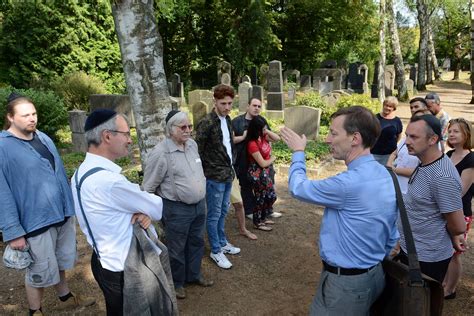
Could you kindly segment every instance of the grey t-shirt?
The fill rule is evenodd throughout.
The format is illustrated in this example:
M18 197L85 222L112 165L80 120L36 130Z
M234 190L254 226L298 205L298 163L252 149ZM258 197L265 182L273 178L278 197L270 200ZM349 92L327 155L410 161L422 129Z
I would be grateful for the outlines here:
M450 258L453 254L453 248L449 232L446 227L446 221L443 214L452 212L462 210L462 202L461 197L462 189L460 177L451 161L444 153L442 157L427 165L417 167L409 181L407 193L403 195L404 202L406 207L410 224L412 230L419 261L427 262L438 262ZM400 232L400 241L403 252L407 252L401 221L399 219L398 224L398 228Z

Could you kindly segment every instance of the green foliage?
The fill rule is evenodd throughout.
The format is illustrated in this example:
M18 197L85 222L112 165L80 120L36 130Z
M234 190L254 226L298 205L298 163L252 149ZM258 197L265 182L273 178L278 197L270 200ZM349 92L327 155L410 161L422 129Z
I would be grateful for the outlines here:
M61 156L66 172L68 178L70 179L73 175L75 171L85 158L85 153L79 152L71 152L73 153L62 154Z
M92 75L89 75L83 72L74 72L60 77L53 81L52 87L57 94L62 97L68 110L74 110L72 109L83 110L89 113L89 97L93 94L104 94L107 92L104 85L100 79Z
M367 108L373 112L375 114L380 112L381 108L381 106L378 100L370 98L370 96L362 94L353 94L349 96L341 96L338 100L336 104L337 109L357 105L363 106Z
M38 119L38 123L37 128L55 140L57 131L68 124L68 115L63 103L62 99L51 91L40 91L32 89L15 89L16 92L26 96L32 100L37 111ZM0 116L5 118L6 103L7 97L14 89L10 87L6 88L0 88Z
M115 161L116 164L123 168L122 174L131 182L140 184L144 178L141 174L141 167L139 164L135 164L129 157L122 157ZM62 160L65 167L68 178L72 177L75 171L84 160L85 158L85 153L77 152L74 152L61 155Z
M46 82L42 85L47 87L47 82L61 75L81 71L98 76L103 80L109 82L110 92L122 92L124 87L119 47L115 35L114 24L109 1L89 0L91 1L11 1L0 8L3 14L0 31L0 81L7 82L16 87L21 88L29 87L36 82Z
M326 103L317 92L310 92L301 95L297 95L295 102L295 106L307 106L321 109L321 125L325 125L329 124L330 120L330 116L337 110L337 108Z
M329 154L329 146L325 143L321 141L317 141L309 140L305 152L306 156L306 160L310 162L319 161L327 155ZM276 162L279 164L290 164L291 162L292 152L284 142L280 141L272 144L272 153L276 158Z

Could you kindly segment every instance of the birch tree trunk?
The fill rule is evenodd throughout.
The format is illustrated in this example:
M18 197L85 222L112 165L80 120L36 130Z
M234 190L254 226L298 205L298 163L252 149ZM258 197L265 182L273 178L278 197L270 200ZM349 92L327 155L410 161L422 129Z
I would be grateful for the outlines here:
M386 0L387 18L390 35L392 50L394 57L395 79L398 89L398 100L405 101L409 98L405 82L405 73L403 59L402 55L399 41L398 30L395 20L395 15L392 0Z
M378 98L381 103L385 100L385 77L384 73L386 61L386 48L385 41L386 9L385 0L380 0L379 14L380 18L379 31L380 53L380 57L378 77Z
M431 25L428 24L428 45L430 53L432 66L432 69L434 73L435 80L439 80L441 72L439 70L438 61L436 55L436 51L435 51Z
M428 46L428 30L429 18L427 10L426 0L417 0L416 2L420 32L419 49L418 71L417 82L417 91L426 91L426 65Z
M113 0L111 5L115 24L115 28L119 43L127 88L136 124L142 167L144 171L147 153L164 137L165 116L172 109L163 62L163 44L158 30L153 8L153 0L136 1L132 0Z
M474 104L474 0L470 0L470 10L471 16L470 14L471 22L471 27L470 31L471 41L471 48L470 67L470 75L471 87L472 95L471 99L470 104Z

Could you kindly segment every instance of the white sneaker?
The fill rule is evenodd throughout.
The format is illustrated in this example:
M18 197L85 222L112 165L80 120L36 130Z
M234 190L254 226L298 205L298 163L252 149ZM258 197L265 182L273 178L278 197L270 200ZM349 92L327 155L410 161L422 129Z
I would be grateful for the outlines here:
M278 212L272 212L274 213L270 214L270 217L274 218L278 218L282 217L282 213Z
M228 242L225 246L221 248L221 251L224 253L233 255L236 254L240 253L241 249L239 248L234 246Z
M219 267L225 269L230 269L232 266L231 262L226 258L225 254L221 251L219 253L215 254L211 252L210 255L210 256Z
M248 217L246 218L253 220L253 214L249 214L245 216Z

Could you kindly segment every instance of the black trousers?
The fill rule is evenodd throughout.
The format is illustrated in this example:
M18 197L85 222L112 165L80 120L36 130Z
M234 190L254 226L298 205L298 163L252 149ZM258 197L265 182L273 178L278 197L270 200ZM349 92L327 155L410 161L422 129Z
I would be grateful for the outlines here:
M124 276L123 272L114 272L103 268L94 250L91 259L91 267L93 275L104 295L106 306L107 316L123 316L123 296Z
M442 283L443 283L444 278L448 268L451 258L449 258L442 261L436 262L425 262L419 261L420 267L421 272ZM408 265L408 258L406 254L401 250L399 255L397 256L400 260L404 264Z

